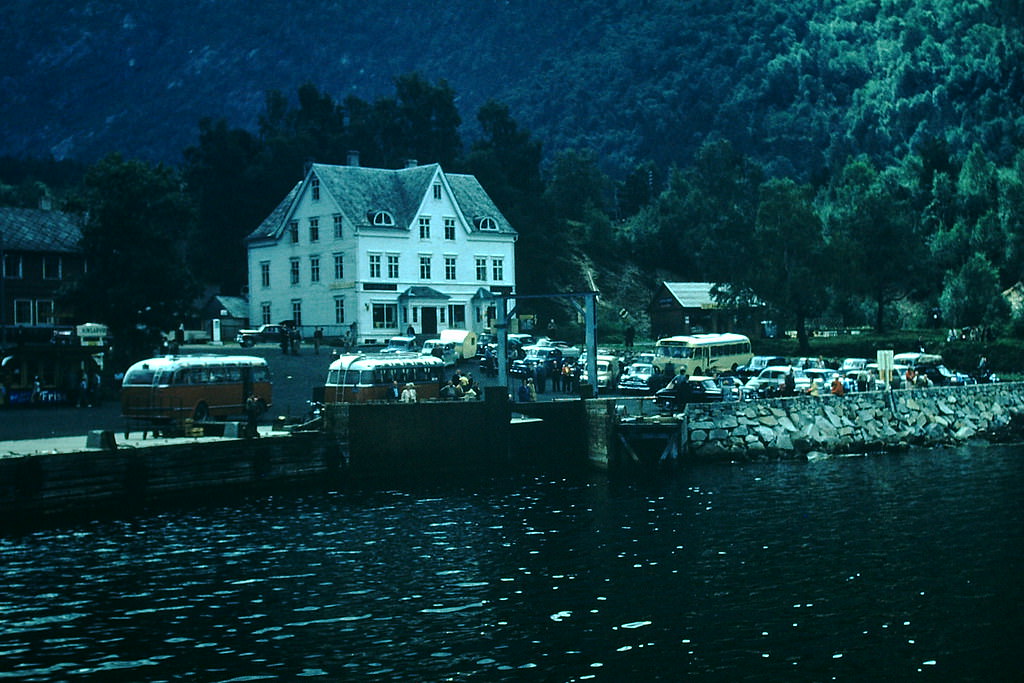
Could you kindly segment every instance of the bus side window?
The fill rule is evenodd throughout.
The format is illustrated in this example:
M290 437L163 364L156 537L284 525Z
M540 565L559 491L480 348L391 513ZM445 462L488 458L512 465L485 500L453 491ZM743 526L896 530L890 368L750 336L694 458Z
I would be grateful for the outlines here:
M252 375L253 381L258 383L263 382L269 382L269 370L267 366L263 365L258 365L256 366L252 366ZM338 371L333 371L334 376L338 377ZM332 383L336 384L337 380L335 379Z

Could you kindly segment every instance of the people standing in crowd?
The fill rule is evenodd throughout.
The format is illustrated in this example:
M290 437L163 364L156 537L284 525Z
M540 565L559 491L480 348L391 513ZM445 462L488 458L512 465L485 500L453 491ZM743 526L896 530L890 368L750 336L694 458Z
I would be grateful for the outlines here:
M409 382L404 387L399 400L403 403L416 403L418 398L415 386L413 383Z
M396 401L400 399L401 393L397 380L393 380L390 387L388 389L387 397L389 401Z
M322 327L317 327L314 332L313 337L315 354L318 355L319 353L320 346L323 340L324 334Z

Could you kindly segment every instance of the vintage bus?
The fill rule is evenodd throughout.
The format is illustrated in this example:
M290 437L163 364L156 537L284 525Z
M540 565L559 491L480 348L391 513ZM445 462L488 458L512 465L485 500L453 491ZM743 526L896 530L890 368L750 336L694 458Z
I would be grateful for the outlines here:
M405 353L394 353L386 354L367 354L345 355L331 363L324 389L324 403L350 402L357 403L387 400L389 389L396 381L400 389L410 382L414 385L419 400L437 398L445 367L444 361L434 356Z
M730 372L750 362L752 357L751 342L747 336L730 333L722 334L700 334L668 337L657 340L654 351L654 365L662 371L673 375L683 372L688 376Z
M155 423L182 423L187 417L197 421L243 415L245 411L245 401L253 391L268 408L272 402L272 387L269 369L265 359L252 356L214 355L184 355L156 357L135 363L125 372L121 392L122 417Z

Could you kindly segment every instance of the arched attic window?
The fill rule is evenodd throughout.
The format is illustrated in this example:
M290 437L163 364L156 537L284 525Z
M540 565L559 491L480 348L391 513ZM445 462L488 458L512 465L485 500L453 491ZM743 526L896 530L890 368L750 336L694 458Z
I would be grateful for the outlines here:
M497 221L491 217L479 217L475 219L476 226L479 230L486 231L498 231L498 226Z
M372 225L376 226L395 227L395 222L393 217L388 211L371 211L368 216Z

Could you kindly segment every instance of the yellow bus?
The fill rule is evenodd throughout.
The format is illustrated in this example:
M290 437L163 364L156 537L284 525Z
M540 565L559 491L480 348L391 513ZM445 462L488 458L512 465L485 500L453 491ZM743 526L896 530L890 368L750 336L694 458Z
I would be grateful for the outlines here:
M272 400L272 387L269 369L265 359L252 356L218 355L186 355L155 357L135 363L126 371L121 388L122 417L156 424L182 422L188 417L198 421L244 415L245 403L250 393L255 393L268 408Z
M666 337L656 341L654 352L654 365L670 376L683 372L689 376L731 372L740 366L746 365L753 358L750 339L743 335L731 333L721 334L697 334Z

